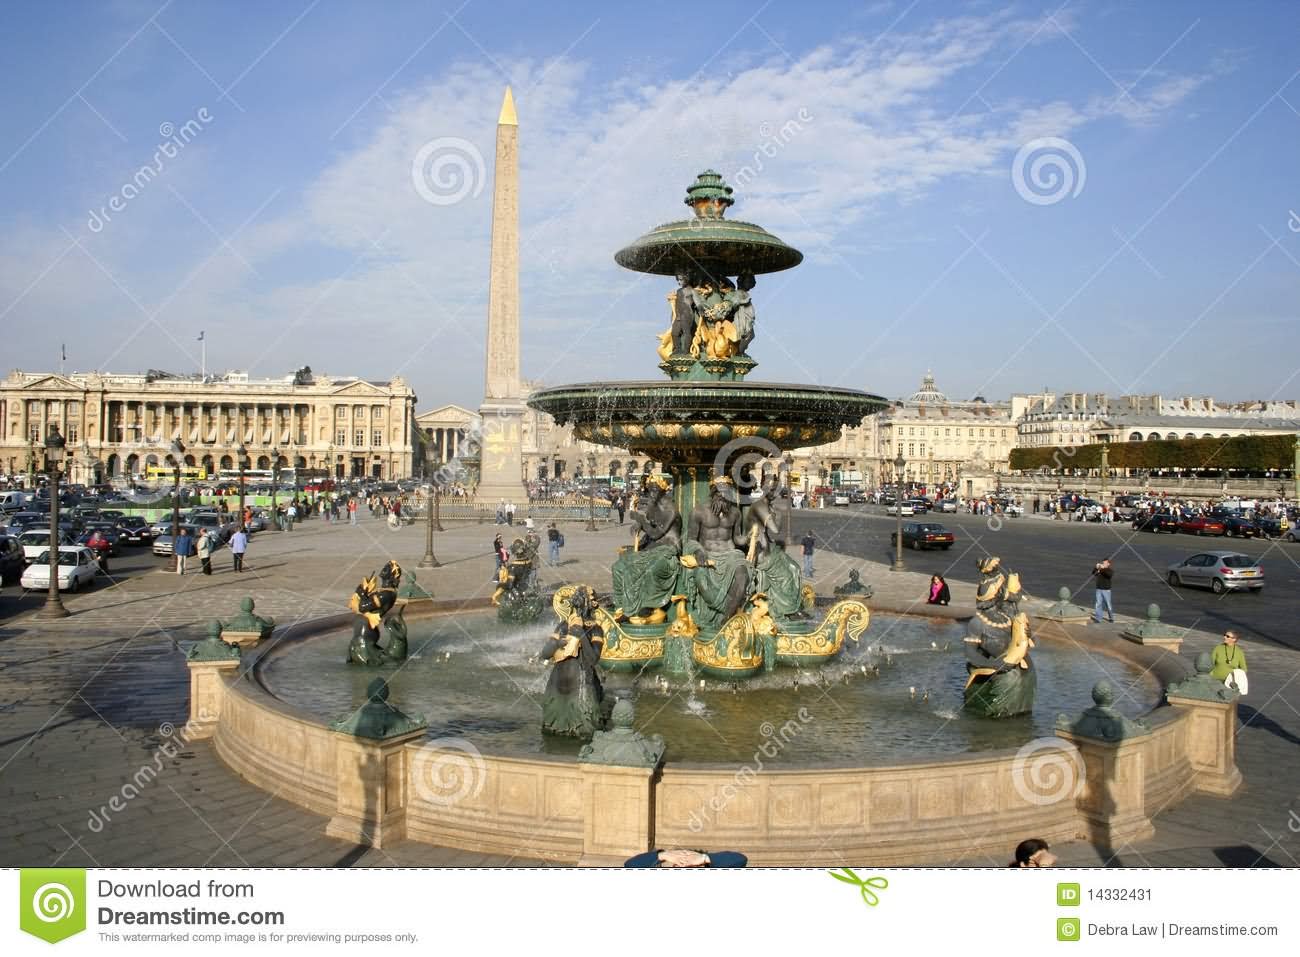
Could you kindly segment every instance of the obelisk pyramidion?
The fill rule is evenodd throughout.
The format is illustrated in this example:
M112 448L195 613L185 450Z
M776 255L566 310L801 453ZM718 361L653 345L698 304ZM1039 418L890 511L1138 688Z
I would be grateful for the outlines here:
M526 507L527 497L522 474L522 423L526 410L521 397L518 261L518 124L511 90L507 86L498 122L496 144L487 332L485 398L479 409L483 428L478 495L479 502L497 503L501 498Z

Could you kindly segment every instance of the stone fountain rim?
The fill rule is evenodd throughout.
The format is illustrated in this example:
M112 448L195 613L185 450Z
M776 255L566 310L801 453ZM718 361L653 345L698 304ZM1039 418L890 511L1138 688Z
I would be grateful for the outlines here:
M268 707L295 720L327 729L328 718L279 697L266 682L262 665L289 647L308 640L316 640L344 628L354 616L349 612L303 621L276 632L244 655L245 666L231 689L255 693ZM1057 644L1078 644L1083 637L1090 649L1149 672L1165 687L1191 673L1191 667L1183 658L1166 650L1124 642L1117 644L1101 640L1101 636L1068 626L1044 627L1034 638ZM1023 746L974 752L956 752L940 757L880 765L817 762L763 772L767 774L793 775L843 771L866 771L884 773L980 762L1016 756ZM493 608L487 598L407 604L405 615L407 621L423 621L466 611L485 612ZM920 618L943 618L966 622L971 616L951 607L939 609L873 600L871 610ZM509 760L574 763L574 756L494 749L483 754ZM734 769L734 762L671 761L664 762L664 770L703 771ZM1163 699L1140 717L1154 729L1178 717ZM385 675L383 669L374 669L376 678ZM1061 738L1062 748L1071 746Z

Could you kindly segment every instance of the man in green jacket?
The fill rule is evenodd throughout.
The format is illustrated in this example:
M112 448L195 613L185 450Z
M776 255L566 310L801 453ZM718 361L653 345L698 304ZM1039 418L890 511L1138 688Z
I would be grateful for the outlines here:
M1223 637L1223 643L1215 647L1212 652L1212 669L1210 674L1212 678L1222 681L1226 680L1233 671L1238 670L1246 671L1247 667L1244 653L1238 646L1238 636L1234 631L1228 630Z

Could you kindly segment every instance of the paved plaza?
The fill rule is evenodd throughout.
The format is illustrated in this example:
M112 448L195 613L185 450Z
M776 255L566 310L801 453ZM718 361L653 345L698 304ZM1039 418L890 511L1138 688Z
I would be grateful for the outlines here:
M6 865L131 866L253 866L530 865L537 862L438 848L410 841L380 851L325 837L325 820L239 779L221 763L209 741L187 743L169 757L159 749L169 729L183 726L188 710L188 676L183 650L213 617L231 618L245 594L281 625L340 612L357 581L394 557L438 597L480 603L491 593L491 538L498 529L490 524L451 525L435 539L440 569L418 571L426 534L421 525L392 530L367 516L358 527L309 521L289 533L261 533L253 539L245 575L233 574L228 552L217 553L215 575L176 577L143 548L113 561L113 584L65 598L71 617L54 623L33 617L42 597L7 588L0 599L0 763L0 858ZM1107 856L1083 841L1059 848L1063 865L1296 866L1300 853L1295 757L1300 739L1300 651L1264 637L1247 641L1252 693L1239 707L1238 762L1246 783L1231 799L1196 796L1154 815L1155 837ZM891 572L878 560L824 550L817 555L815 585L826 596L855 566L875 588L872 606L902 611L922 600L929 570ZM577 523L565 525L564 565L543 570L543 580L608 582L609 559L628 538L629 527L605 527L592 534ZM809 525L827 539L834 528L881 524L867 515L797 513L794 520L795 538ZM974 552L949 565L955 612L972 608ZM1002 557L1023 571L1030 594L1040 596L1084 580L1060 581L1017 560L1012 547ZM1185 656L1208 650L1217 640L1212 633L1197 632L1184 643ZM1045 541L1069 532L1036 525ZM1120 593L1123 610L1141 610ZM967 860L967 864L1004 864L1005 860ZM1091 561L1093 551L1086 548L1075 561ZM977 546L992 552L996 537Z

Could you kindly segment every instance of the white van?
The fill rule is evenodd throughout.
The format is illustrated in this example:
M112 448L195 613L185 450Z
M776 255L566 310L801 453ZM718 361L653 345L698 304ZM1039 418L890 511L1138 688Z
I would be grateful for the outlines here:
M24 509L28 501L28 495L20 491L8 491L6 492L0 492L0 511L5 513L19 511Z

